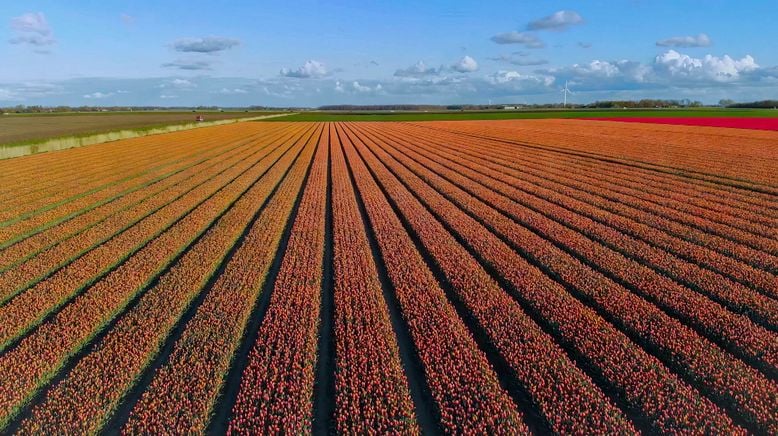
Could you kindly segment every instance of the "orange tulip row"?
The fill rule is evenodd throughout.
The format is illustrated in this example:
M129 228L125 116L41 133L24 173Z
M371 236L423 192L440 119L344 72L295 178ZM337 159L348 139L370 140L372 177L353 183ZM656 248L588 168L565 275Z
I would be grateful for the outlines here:
M0 374L5 375L0 381L0 428L4 425L37 390L51 379L66 361L76 353L114 317L199 234L207 228L209 221L214 219L248 187L264 174L287 146L282 147L263 159L259 156L248 158L223 173L183 198L181 202L171 204L169 208L184 216L172 226L159 234L103 278L87 288L61 310L0 357ZM50 290L67 292L73 282L62 280L50 284ZM122 252L98 251L101 258L116 260ZM84 267L77 262L69 266Z
M22 159L0 161L0 180L3 184L0 190L1 199L17 191L29 189L34 190L50 185L50 180L39 178L40 168L46 168L48 173L57 180L67 180L79 174L76 170L82 166L90 168L90 161L95 162L95 168L111 163L118 167L122 162L115 159L122 159L134 156L140 157L136 151L159 146L159 137L146 137L105 143L97 147L79 147L60 153L42 153L26 156ZM196 137L193 131L182 131L168 136L172 140L179 140L186 141Z
M719 339L742 352L746 357L755 359L768 366L778 367L778 343L772 333L750 321L747 317L731 313L720 305L689 289L601 244L593 243L587 235L592 227L601 233L608 233L606 227L547 201L544 197L556 195L553 191L542 192L543 195L530 195L531 185L514 177L492 171L480 165L454 157L446 161L446 170L459 177L475 189L484 191L488 202L501 205L501 209L511 214L526 217L529 210L533 213L535 229L560 245L580 254L586 261L598 266L611 276L638 289L640 293L672 313L678 313L694 325L704 330L710 337ZM606 235L611 243L625 245L630 241L629 237L615 232ZM429 158L440 160L446 154L438 151L423 153ZM647 247L627 247L628 254L633 249L643 252Z
M675 171L680 170L688 175L736 187L765 188L778 182L777 177L765 157L774 155L771 145L775 140L775 133L727 129L715 129L713 134L700 134L700 127L667 128L650 125L634 127L614 122L596 122L581 120L540 120L528 126L526 122L514 121L495 123L472 123L471 125L493 137L522 138L522 141L536 142L574 152L606 156L610 159L637 164L642 167Z
M307 140L307 144L259 216L214 283L176 343L166 363L156 371L152 380L132 410L123 432L134 434L175 433L202 433L206 431L213 406L223 386L225 376L248 323L249 318L262 289L291 212L311 162L321 132L318 128Z
M769 238L770 226L775 224L776 220L766 220L758 214L753 214L753 221L742 217L749 212L720 206L711 209L709 205L700 206L694 205L694 199L682 193L673 194L664 189L656 190L639 183L623 184L604 174L599 175L586 171L577 171L569 165L557 163L555 159L518 156L515 162L521 162L523 168L526 165L546 171L550 175L575 176L571 183L577 183L576 188L588 188L598 196L629 205L644 212L666 217L674 221L730 238L743 238L744 242L754 238L758 244L765 244L764 238ZM509 160L514 161L514 157L506 156Z
M632 133L628 131L615 131L603 137L602 127L589 123L585 126L575 126L575 129L558 123L532 123L532 128L523 127L518 129L515 123L511 129L507 129L508 123L491 123L488 130L466 123L444 123L436 123L435 129L445 130L474 137L482 137L494 139L524 148L529 147L588 161L607 163L638 173L656 177L663 177L691 184L703 191L719 193L725 199L733 199L763 210L773 208L767 215L777 218L774 208L778 206L773 194L760 191L761 187L747 181L748 177L730 178L717 176L716 172L708 174L690 170L682 164L666 155L658 161L642 160L628 157L639 147L634 147L629 139ZM711 141L697 142L697 155L709 155L712 151L707 146ZM603 143L613 143L615 137L618 146L609 152L599 150ZM759 159L764 150L752 154L751 160ZM661 148L662 144L651 144L649 148ZM588 132L585 137L576 136L582 132ZM666 143L670 138L666 137L662 139ZM624 135L619 140L617 135Z
M45 400L31 411L30 416L21 423L21 433L30 434L56 433L58 429L66 428L73 432L91 434L100 431L120 401L160 350L170 332L215 272L261 206L270 196L304 146L305 140L298 142L277 158L276 162L236 184L232 184L213 198L213 202L195 210L181 221L180 225L153 242L165 246L175 246L177 241L190 241L202 234L160 278L156 284L144 292L134 307L120 317L115 325L75 367L46 396Z
M419 237L425 247L451 283L457 299L463 303L500 354L507 362L518 381L529 394L553 432L568 434L589 431L611 433L636 433L636 429L585 373L576 367L549 335L545 334L497 284L479 264L468 253L403 186L397 178L416 189L425 189L418 178L401 168L378 147L371 136L357 127L353 133L359 143L358 147L371 168ZM461 220L468 218L450 204L443 206L447 213L459 214L456 219ZM425 194L435 195L427 187ZM396 171L397 177L390 173L389 169ZM431 201L443 200L439 195Z
M628 256L632 257L670 277L713 298L740 313L751 313L770 326L778 326L778 303L765 295L778 297L778 284L771 273L759 270L701 246L693 244L641 223L608 211L614 203L600 202L598 198L586 192L569 188L559 182L561 177L548 175L548 180L538 179L517 168L508 170L479 159L471 159L494 171L504 173L511 177L499 178L509 181L514 181L513 185L523 189L591 220L577 220L586 227L578 230ZM748 282L759 291L753 290L740 284L740 280ZM714 271L697 265L711 265ZM730 278L741 279L733 282ZM457 159L462 158L456 152Z
M468 154L447 150L446 155L450 160L468 165L480 174L496 179L542 200L532 203L539 210L559 221L575 227L579 232L628 257L636 258L640 262L676 279L687 286L697 289L741 313L748 313L769 326L778 326L778 302L719 275L678 258L639 239L628 236L637 228L640 235L649 240L666 234L646 226L634 225L630 220L594 206L599 205L596 197L580 190L571 189L556 181L562 177L534 175L525 165L507 168L476 156L488 152L481 150ZM764 273L773 278L765 281L761 291L769 295L778 295L778 284L769 273ZM702 253L696 256L705 258L718 253L709 253L700 246L692 246L690 251ZM427 145L418 145L432 155L440 153L440 148L433 148ZM749 327L737 326L736 330L743 329L747 331ZM685 292L698 300L702 297ZM709 319L713 323L717 324L723 321ZM554 203L552 208L543 200ZM705 298L701 304L710 304ZM534 199L526 195L530 202ZM716 329L715 325L709 328Z
M592 202L606 210L660 230L674 236L711 249L723 254L734 258L748 265L752 265L765 271L775 271L778 267L778 256L773 255L766 251L732 240L726 235L713 234L692 225L688 225L668 218L662 214L647 213L628 205L636 202L625 196L613 199L603 196L601 190L594 190L590 187L590 183L585 183L575 180L572 185L578 192L587 193L594 195ZM544 161L535 172L539 171L542 178L548 177L550 173ZM776 243L766 241L762 238L753 237L762 242L756 242L767 248ZM534 171L523 163L517 166L518 171ZM465 138L469 142L479 143L479 139ZM477 156L482 156L482 148L478 146ZM492 148L493 141L488 141L488 148ZM570 173L562 167L561 174ZM459 138L460 145L463 138Z
M667 175L660 175L628 169L615 164L582 158L530 147L522 147L522 154L515 153L517 145L493 140L471 138L467 145L472 147L484 146L484 150L502 160L514 163L541 164L543 169L551 172L572 175L577 178L585 177L615 189L629 189L652 194L654 200L680 209L695 208L687 210L711 211L718 212L727 218L741 219L748 223L773 226L778 222L778 217L768 214L768 209L748 201L753 199L732 197L712 188L694 184L689 181Z
M59 269L119 234L208 181L210 177L219 174L246 157L246 152L252 147L239 147L238 149L227 152L212 161L204 162L178 174L170 177L160 182L162 189L150 195L144 189L137 194L148 196L92 225L87 224L87 228L79 231L77 226L83 224L81 219L72 220L55 227L63 232L63 239L52 244L44 250L29 255L27 259L0 274L0 302L4 302L26 289L35 285ZM46 232L50 237L57 238L56 234ZM94 214L90 213L81 216L87 218ZM136 197L130 194L129 198ZM72 226L74 230L68 229Z
M359 210L340 142L350 141L339 132L331 136L331 155L333 228L334 320L335 352L335 416L337 432L343 434L392 433L419 434L407 380L400 362L399 351L368 239Z
M451 304L398 217L351 143L347 141L342 144L360 196L363 202L394 292L401 313L425 375L427 388L433 400L442 431L449 433L493 433L506 434L527 433L529 429L523 421L523 416L508 394L500 385L494 370Z
M113 216L152 198L197 173L240 152L250 141L244 140L229 142L193 159L187 162L189 166L183 167L169 176L142 186L137 186L131 191L107 203L67 220L49 227L43 230L0 250L0 271L5 271L20 264L61 241L81 233Z
M319 143L291 232L266 313L248 357L229 425L229 432L243 434L274 434L283 431L289 434L299 434L311 431L312 420L314 376L317 359L317 343L325 245L325 215L327 203L329 129L325 129Z
M684 216L677 209L688 211L691 218L669 219L674 225L704 233L693 221L703 218L709 220L730 220L734 226L749 227L758 235L770 238L770 228L778 226L778 219L770 217L764 211L748 210L739 207L723 206L690 208L687 204L694 201L695 186L685 189L676 187L677 192L668 192L668 186L654 190L637 180L627 184L614 182L613 169L609 169L609 173L592 174L591 168L577 170L573 168L575 160L564 159L563 155L549 153L542 155L531 149L526 149L520 154L511 151L511 147L499 142L482 139L469 138L464 150L453 150L481 157L501 166L506 166L527 171L542 178L552 176L558 182L581 191L585 191L598 198L601 203L618 205L622 202L634 216ZM676 208L668 214L656 204L671 202L665 197L675 197L672 201ZM729 237L729 231L725 233L722 238ZM753 205L747 205L748 209L754 209Z
M166 142L167 148L158 143L157 149L149 150L150 156L138 153L118 165L109 161L104 170L90 175L89 168L96 160L86 158L80 166L83 171L60 180L44 178L30 182L31 186L42 185L40 189L24 194L22 189L17 189L16 196L4 201L5 210L0 212L0 220L6 225L0 233L0 241L5 241L14 236L23 235L50 221L63 219L83 209L87 209L108 201L139 184L145 184L164 176L182 165L182 160L196 156L208 150L206 140L183 143Z
M139 168L143 172L192 152L202 152L208 149L209 144L205 138L217 136L229 141L247 137L250 130L221 128L221 130L212 130L209 135L194 131L177 132L166 136L164 141L160 141L159 137L153 136L103 144L98 147L89 147L74 149L65 154L56 153L59 159L46 159L46 153L24 158L17 166L22 168L37 160L37 172L27 171L8 181L10 185L7 194L9 200L24 198L26 202L22 203L26 211L34 211L36 207L31 207L33 200L42 201L47 204L60 202L80 193L96 190L138 173ZM47 177L43 178L39 177L41 168L45 168ZM16 218L22 214L17 210ZM114 144L121 144L118 148Z
M6 347L9 343L34 327L49 314L75 296L98 277L109 271L190 212L192 208L223 186L212 180L185 194L178 200L168 204L162 208L106 242L90 251L37 284L11 299L0 309L0 349ZM263 147L257 154L263 159L263 164L269 163L275 155L282 151L282 147ZM234 174L234 168L247 169L253 161L241 161L228 172ZM249 157L256 150L248 149Z
M595 259L605 269L616 265L628 279L633 280L638 291L672 302L679 295L662 293L661 279L643 279L648 273L631 273L631 267L618 255L606 253L584 237L547 219L534 210L523 207L498 193L503 188L497 185L487 187L475 183L475 179L488 184L488 179L475 175L466 167L445 159L445 153L419 153L398 144L393 155L415 169L416 173L455 201L461 207L480 218L519 249L548 269L553 276L570 285L629 332L657 349L660 356L668 356L673 366L678 366L722 402L731 405L749 420L767 429L774 429L777 421L775 411L778 388L764 376L660 311L656 307L595 272L549 242L566 247L585 258ZM611 360L619 353L593 348L581 352L594 357L599 354L613 362L611 372L628 365ZM756 330L766 350L775 343L770 332ZM479 243L477 247L492 247L496 241ZM689 314L705 320L705 315L694 312ZM651 361L648 357L639 357L639 352L635 360ZM440 165L435 161L445 162L450 168ZM519 224L535 229L536 234ZM707 416L707 412L700 411L699 417ZM555 319L554 325L562 325Z

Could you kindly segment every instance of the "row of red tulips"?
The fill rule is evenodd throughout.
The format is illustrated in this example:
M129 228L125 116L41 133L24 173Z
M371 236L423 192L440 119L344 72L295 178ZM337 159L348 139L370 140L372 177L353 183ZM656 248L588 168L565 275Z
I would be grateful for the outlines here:
M772 326L778 325L778 308L775 301L759 293L708 270L674 256L668 256L668 252L644 242L669 236L664 233L594 206L598 202L598 198L582 190L571 189L559 182L565 177L551 174L542 177L540 171L534 171L526 166L494 164L491 160L477 157L489 152L482 150L471 153L462 153L452 150L447 156L458 162L476 164L481 173L503 181L532 195L551 202L562 207L549 209L542 205L542 211L553 210L567 217L573 217L566 221L584 225L579 231L628 257L634 258L666 275L672 277L689 286L693 287L742 313L752 313L759 319ZM769 273L753 275L763 280L759 283L764 285L761 291L770 294L778 294L778 285ZM694 245L686 247L677 239L678 244L694 254L695 258L715 258L716 253ZM736 271L755 271L745 265ZM434 152L429 146L419 146L426 150ZM589 218L581 220L577 215Z
M502 123L507 128L494 127L496 123L475 125L489 136L542 144L574 153L607 158L611 160L670 173L681 173L688 177L710 181L736 189L761 189L766 195L777 191L769 186L774 180L775 176L767 160L762 159L769 149L769 139L752 139L748 136L763 136L762 132L741 131L739 136L707 135L703 141L696 133L697 128L676 129L672 131L647 129L643 126L621 126L617 123L594 123L586 121L554 120L543 120L529 128L523 123L513 121ZM737 143L744 145L739 149L734 148Z
M80 256L111 239L207 181L211 176L219 174L246 157L246 152L252 147L243 147L223 154L224 158L194 166L185 171L167 178L158 184L168 187L119 211L92 225L88 224L86 228L80 231L81 222L94 214L91 212L56 226L57 230L62 231L61 235L62 239L53 243L45 250L35 253L27 260L0 274L0 289L4 290L0 296L0 301L5 301L42 280L58 269L75 260ZM17 246L24 246L26 241L41 239L34 237L9 248L8 252ZM46 232L37 235L58 238L57 234ZM137 195L148 194L144 188ZM134 198L135 194L130 194L125 198ZM70 237L66 237L70 233L74 234Z
M560 433L594 432L635 433L635 428L585 373L576 367L549 335L540 329L469 254L404 187L386 167L396 172L403 183L423 191L422 196L429 206L449 218L465 225L468 217L430 189L411 173L400 167L377 146L368 135L356 128L354 133L362 143L358 147L379 180L418 236L425 248L451 284L457 300L461 301L473 318L477 328L482 329L501 357L506 360L515 378L529 395L552 431Z
M66 361L74 355L115 316L120 312L125 305L168 265L175 255L186 247L200 232L204 231L209 219L213 219L232 202L236 199L239 194L264 173L271 164L271 159L255 157L240 162L183 198L180 202L169 205L169 209L176 211L183 219L153 239L107 275L87 288L61 310L0 357L0 371L4 376L0 382L0 427L4 426L7 422L31 396L54 376ZM57 286L50 286L50 291L70 292L69 281L61 280ZM101 256L115 261L122 253L94 250L99 252ZM76 262L68 267L87 267ZM56 275L41 284L58 277Z
M203 140L192 143L173 143L158 150L150 150L151 155L137 154L119 165L109 162L104 170L93 174L88 173L91 160L87 159L83 173L69 174L61 181L34 191L26 195L19 192L17 196L6 201L8 209L0 213L0 218L6 223L0 230L0 241L7 243L37 230L50 222L57 222L111 200L138 185L148 183L169 173L172 167L180 166L182 160L199 154L208 150L208 141ZM5 221L4 215L8 215L9 221Z
M106 242L89 251L42 281L13 298L0 308L0 349L4 348L12 341L33 328L44 318L76 295L98 277L116 266L183 217L199 202L211 195L223 185L208 182L190 191L178 200L167 205ZM264 163L270 162L274 153L279 153L281 148L265 147L255 154L253 149L246 150L250 159L262 158ZM246 170L254 161L237 161L241 169ZM228 172L235 175L234 166Z
M71 149L67 154L57 153L53 155L44 153L25 157L14 164L12 168L7 168L7 172L18 174L4 180L1 204L6 199L17 198L22 195L30 196L29 200L48 200L43 206L68 200L85 193L124 179L140 170L150 170L161 164L168 164L187 154L207 151L209 144L203 130L175 132L167 136L165 141L159 141L159 137L151 136L102 144L100 147L91 147ZM227 142L232 142L250 136L256 129L236 128L231 129L211 130L210 135L219 137ZM41 170L45 170L47 178L40 177ZM18 214L13 217L17 218L22 214Z
M92 434L100 431L121 400L157 354L171 331L217 269L249 223L256 212L271 194L303 147L302 142L295 145L262 173L252 175L239 183L231 185L215 196L210 204L195 210L181 221L180 232L168 232L153 241L152 245L170 246L177 241L190 241L200 233L204 233L159 280L154 286L145 291L135 306L123 315L100 342L46 396L45 400L31 411L30 416L22 422L21 433L30 434L56 433L57 429L65 428L76 433Z
M284 433L297 434L311 431L314 376L317 359L317 342L322 284L328 175L328 148L329 134L326 129L320 139L307 182L302 194L298 211L271 296L268 308L248 357L229 425L229 433L252 434Z
M661 351L660 355L670 356L671 366L678 366L722 400L741 410L744 415L766 428L775 426L776 418L770 410L775 400L775 386L760 374L657 309L656 307L607 279L549 243L548 239L554 240L562 246L568 246L586 258L598 254L591 241L587 242L578 234L556 224L538 213L480 185L462 175L469 173L466 168L457 166L453 169L446 168L421 155L405 149L404 153L418 160L429 168L416 167L418 173L427 177L430 183L437 179L436 187L454 198L459 206L469 210L481 218L518 248L539 262L552 273L572 286L631 333ZM637 285L641 293L658 293L654 282ZM516 223L528 226L549 239L542 238ZM434 178L435 172L458 184L459 188L441 178ZM474 200L469 193L488 203L476 202L478 208L471 208ZM626 367L624 363L614 364L611 370ZM609 262L620 262L619 256L608 257ZM613 356L607 353L603 356L612 359L621 353L613 352ZM581 353L587 355L596 352L595 348Z
M341 131L331 136L331 161L333 228L334 322L335 354L335 404L334 417L336 431L343 434L392 433L419 434L408 384L400 361L398 344L394 334L375 263L357 202L340 142L348 143L349 139Z
M588 193L594 196L590 203L606 210L660 230L671 235L698 245L709 248L723 254L734 258L748 265L753 265L766 271L771 271L778 267L778 257L718 235L709 233L689 225L672 220L660 214L648 213L629 205L635 202L624 196L614 200L605 196L598 190L591 188L590 184L566 176L564 183L578 192ZM491 155L492 141L461 137L455 139L460 145L465 139L467 143L466 150L480 158L483 154ZM527 171L540 177L537 181L549 177L546 160L532 168L524 163L515 166L518 171L523 172ZM565 177L567 172L563 167L557 172ZM470 150L470 143L476 143L476 150Z
M94 209L52 226L0 250L0 271L4 272L11 268L19 267L24 262L62 241L86 231L108 219L142 203L147 202L171 188L196 174L207 172L210 167L239 153L249 141L229 142L221 147L214 147L213 152L204 153L189 162L189 165L166 177L143 186L137 186L136 189Z
M522 420L522 416L506 391L502 389L495 373L486 357L478 347L463 321L459 317L419 252L386 198L350 142L345 141L344 150L360 196L363 202L401 313L425 376L427 388L434 404L440 427L446 433L492 433L505 434L528 433L528 429Z
M729 194L712 186L707 186L665 174L658 174L625 167L615 164L541 149L526 147L522 148L522 153L516 153L517 145L483 138L468 144L476 142L488 144L492 153L513 162L528 160L540 161L552 168L563 168L570 174L586 176L621 187L639 189L658 196L662 196L705 210L709 210L744 219L748 222L770 226L778 222L778 214L769 215L767 208L755 204L751 198Z
M250 316L265 282L280 242L283 230L288 220L315 151L320 133L319 129L307 139L307 144L257 219L216 280L175 344L166 363L156 371L153 378L133 408L123 432L135 434L184 433L206 433L212 409L225 381L225 376L243 336Z

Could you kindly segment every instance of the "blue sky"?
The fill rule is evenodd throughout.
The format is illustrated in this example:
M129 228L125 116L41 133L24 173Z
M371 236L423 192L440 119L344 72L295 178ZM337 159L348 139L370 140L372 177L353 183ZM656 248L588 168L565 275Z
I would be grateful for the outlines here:
M560 101L565 80L574 92L570 101L587 102L599 99L688 98L713 103L724 97L743 101L778 97L778 51L770 41L778 41L778 15L773 1L676 0L500 1L269 1L119 1L106 0L30 1L0 3L0 104L141 105L249 105L314 106L326 104L433 103L523 103Z

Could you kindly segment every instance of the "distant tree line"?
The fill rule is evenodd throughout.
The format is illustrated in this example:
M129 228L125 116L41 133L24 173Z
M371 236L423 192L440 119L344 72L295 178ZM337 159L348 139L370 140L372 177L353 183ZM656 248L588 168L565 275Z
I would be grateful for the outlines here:
M562 109L563 105L559 103L545 103L543 104L501 104L479 105L468 104L456 105L421 105L401 104L379 105L332 105L322 106L317 109L324 111L454 111L524 109ZM650 99L644 99L639 101L623 100L598 101L586 104L566 104L566 108L580 109L584 108L601 109L646 108L670 108L693 107L704 107L703 103L699 101L693 101L688 99L676 100Z
M130 106L63 106L18 105L11 107L0 107L0 111L4 113L51 113L74 112L82 113L99 112L121 112L144 111L206 111L210 112L223 110L228 111L252 111L289 110L292 108L277 108L261 106L237 107L202 106L188 107Z
M582 107L595 108L668 108L691 107L704 107L703 103L699 101L693 101L688 99L676 100L654 99L643 99L637 101L627 100L623 101L619 100L609 101L597 101L593 103L585 105Z
M731 108L746 108L769 109L774 109L778 108L778 100L765 100L761 101L742 103L735 103L733 102L724 106Z

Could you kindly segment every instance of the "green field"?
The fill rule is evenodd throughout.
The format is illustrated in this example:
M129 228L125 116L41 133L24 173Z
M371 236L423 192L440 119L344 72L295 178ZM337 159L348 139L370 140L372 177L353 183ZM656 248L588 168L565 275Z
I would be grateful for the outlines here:
M131 112L77 113L5 114L0 116L0 145L8 146L23 145L53 138L68 137L81 137L123 130L144 131L174 125L193 123L197 115L203 115L206 122L211 121L270 115L278 112L250 112L236 111L214 112L153 111L139 112Z
M599 109L585 110L530 110L508 111L480 111L420 112L305 112L280 118L273 119L267 121L429 121L452 120L494 120L517 119L569 118L632 117L778 117L778 110L768 109L726 109L700 108L698 109L615 109L603 110Z

